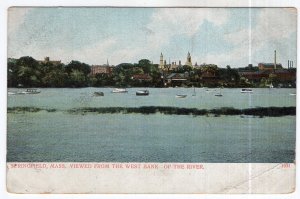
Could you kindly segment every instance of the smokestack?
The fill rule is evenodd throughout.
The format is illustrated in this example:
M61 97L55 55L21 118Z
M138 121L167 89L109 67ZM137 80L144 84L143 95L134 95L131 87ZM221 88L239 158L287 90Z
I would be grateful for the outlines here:
M288 70L289 68L289 59L288 61Z
M274 50L274 68L276 71L276 50Z

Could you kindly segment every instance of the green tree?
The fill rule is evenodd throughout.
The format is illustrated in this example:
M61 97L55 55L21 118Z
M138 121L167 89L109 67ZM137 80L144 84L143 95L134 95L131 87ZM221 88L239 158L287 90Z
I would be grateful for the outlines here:
M33 58L29 56L26 56L19 58L16 63L18 66L22 66L27 67L34 69L38 69L39 65L39 63Z
M183 65L182 67L178 68L178 71L176 71L180 73L193 71L193 68L191 66L187 65Z
M65 66L65 71L66 71L68 75L68 79L67 84L69 87L84 87L89 85L89 78L88 76L91 71L91 69L89 65L81 62L72 60L69 64Z
M278 78L276 74L272 73L269 75L268 82L273 84L275 83L276 85L278 82Z
M37 61L31 57L27 56L23 57L22 57L17 60L16 64L18 67L17 76L18 80L18 84L22 84L25 87L41 86L41 71L39 65Z
M74 87L82 87L87 86L87 78L83 72L79 70L73 69L71 73L69 75L69 86Z
M15 59L8 59L7 64L8 62L7 71L7 83L8 87L16 87L18 84L18 72L19 68L17 64L16 63L17 60Z
M65 69L68 74L72 73L75 70L82 72L85 75L83 76L87 76L91 71L91 69L89 65L84 63L80 63L82 62L72 60L68 65L66 65Z
M259 87L266 87L267 85L267 80L264 76L260 81Z
M119 70L126 70L130 69L134 67L134 65L130 63L122 63L120 64L115 67L115 71L114 72L118 73Z
M153 70L151 62L147 59L140 59L138 63L139 67L141 67L144 72L145 73L149 74Z
M64 87L66 84L66 80L68 76L69 75L62 70L60 69L53 69L46 73L45 75L42 79L43 83L44 86L49 87Z

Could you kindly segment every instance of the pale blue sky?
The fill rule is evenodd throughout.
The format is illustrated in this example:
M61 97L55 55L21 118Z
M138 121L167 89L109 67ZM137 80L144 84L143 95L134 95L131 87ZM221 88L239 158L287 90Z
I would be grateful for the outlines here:
M257 8L253 9L243 8L195 8L191 9L175 8L23 8L9 8L8 37L8 56L16 58L23 56L31 56L37 59L42 59L48 55L50 59L61 60L66 64L72 60L78 60L90 64L104 64L107 58L110 63L115 65L124 62L134 63L143 58L149 59L155 63L159 63L159 56L162 51L166 60L185 62L187 52L191 51L192 63L213 63L223 67L230 65L234 67L242 67L250 63L256 65L260 62L273 62L273 51L277 50L278 61L286 67L288 59L293 60L296 67L296 10L279 8Z

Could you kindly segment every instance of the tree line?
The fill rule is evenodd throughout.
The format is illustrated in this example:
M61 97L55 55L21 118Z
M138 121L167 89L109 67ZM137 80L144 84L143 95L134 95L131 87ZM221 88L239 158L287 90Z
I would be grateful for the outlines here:
M116 86L120 87L131 86L160 86L161 80L158 65L152 64L149 60L145 59L140 60L139 62L134 64L128 63L123 63L116 66L110 74L97 74L94 76L90 76L91 66L85 63L73 60L69 63L65 65L64 63L55 64L50 61L38 61L29 56L25 56L18 59L8 59L8 87L69 87L74 88L78 87L99 86ZM136 74L146 74L151 77L151 81L146 82L142 82L133 79L131 77Z
M225 68L218 68L218 66L213 64L203 64L199 67L193 68L187 65L184 65L173 70L161 71L159 68L158 64L153 64L147 59L142 59L137 62L139 63L122 63L114 67L110 73L106 74L101 74L91 75L91 65L74 60L67 64L59 63L54 63L50 61L38 61L29 56L25 56L18 59L8 59L8 87L68 87L72 88L81 87L103 87L107 86L114 87L162 87L166 86L167 76L172 73L177 73L186 74L189 79L178 86L213 87L265 87L271 83L276 84L282 83L272 74L267 78L263 78L257 82L250 82L243 77L240 77L239 72L240 69L250 71L258 71L258 68L250 66L243 68L231 68L229 65ZM141 80L133 78L134 75L145 75L151 78L147 80ZM289 84L292 82L286 82Z
M82 63L78 61L71 61L69 64L65 65L61 63L57 64L53 64L52 62L39 62L33 58L28 56L17 59L8 59L8 87L80 87L89 86L89 80L88 76L90 72L90 67L88 64Z

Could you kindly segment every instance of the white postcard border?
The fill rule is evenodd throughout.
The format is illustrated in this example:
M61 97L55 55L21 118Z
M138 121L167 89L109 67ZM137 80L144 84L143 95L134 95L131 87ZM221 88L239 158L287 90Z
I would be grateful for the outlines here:
M0 2L1 4L1 10L0 15L1 23L0 40L3 45L0 49L0 63L2 66L6 66L6 32L7 8L11 6L62 6L60 5L69 6L87 6L85 5L94 6L140 6L190 6L211 6L213 7L218 6L222 7L226 6L233 7L245 7L249 6L264 7L270 7L268 6L276 7L291 6L300 8L298 1L282 1L278 0L260 1L240 1L238 2L233 0L211 1L171 1L167 1L163 3L160 1L148 1L144 0L140 1L123 1L83 1L76 0L70 1L66 0L62 1L57 0L49 1L28 0L25 2L21 0L15 0L13 1L5 0ZM0 100L1 106L1 123L0 127L2 133L0 138L2 143L1 154L1 159L3 163L6 163L6 134L2 132L6 132L6 72L5 68L1 74L1 96ZM25 195L19 196L7 193L5 189L6 185L5 178L7 165L1 164L1 195L7 198L16 198L14 197L30 198L41 197L37 195ZM296 183L297 187L294 193L286 195L272 195L271 198L295 198L299 197L299 183ZM54 195L55 198L66 198L70 197L74 198L74 195ZM213 195L207 196L204 197L212 197L216 198L223 197L227 199L228 195L222 196L217 196ZM91 198L100 196L91 195L87 196L82 196L75 195L77 197L87 197ZM253 197L260 198L269 196L263 195L254 195ZM163 196L155 196L156 198L169 197L167 194ZM126 195L122 197L137 197L139 196ZM110 197L116 198L120 196L117 195L111 195ZM299 12L298 14L298 31L299 29ZM299 146L299 141L297 137L297 146ZM299 172L297 172L297 179L299 179ZM297 116L297 125L300 119ZM299 154L296 153L297 159L299 159ZM178 198L187 196L175 196ZM299 60L300 56L299 53L297 59ZM234 195L230 197L239 197ZM190 197L199 197L197 196L189 196ZM299 37L299 30L297 34ZM298 45L299 47L299 38L298 40ZM297 109L297 115L298 113L298 107Z

